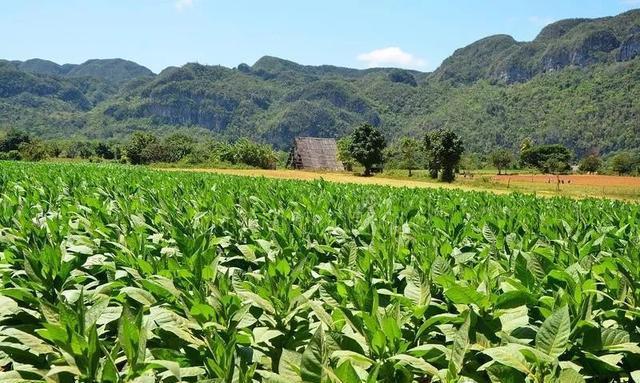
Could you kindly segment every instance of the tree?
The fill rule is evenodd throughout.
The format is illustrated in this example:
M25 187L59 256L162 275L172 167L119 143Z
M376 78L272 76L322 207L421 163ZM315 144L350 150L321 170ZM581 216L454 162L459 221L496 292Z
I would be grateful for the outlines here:
M165 160L167 162L175 162L179 161L186 156L191 153L194 148L195 144L195 140L191 137L184 134L176 133L169 136L164 139L164 146L166 151Z
M31 140L28 142L22 142L19 148L20 156L23 160L30 161L40 161L46 159L48 156L48 149L46 145L43 141L39 140Z
M520 145L520 152L522 153L526 151L531 149L534 145L534 141L529 137L527 137L523 139Z
M49 141L45 143L49 157L53 157L55 158L59 157L62 153L62 148L60 142L56 141Z
M594 154L584 157L580 162L579 167L580 172L595 173L601 168L602 164L601 158Z
M570 165L564 160L560 156L556 156L552 156L545 160L546 161L542 164L542 168L545 174L546 173L558 175L566 172L570 169Z
M21 144L31 142L31 137L27 133L14 129L10 129L4 137L0 139L0 152L7 152L17 150L19 150Z
M158 138L152 134L143 132L135 132L131 137L124 149L126 155L130 163L135 165L147 163L150 161L149 156L149 152L145 150L147 147L158 143Z
M353 171L353 166L356 161L352 156L350 151L350 147L352 140L351 136L345 136L337 141L338 159L344 166L345 170L349 171Z
M96 155L100 157L101 158L109 160L115 158L115 154L113 149L112 149L108 144L101 142L96 145L95 150Z
M354 130L351 136L351 142L349 146L349 151L352 157L365 168L364 175L369 177L371 174L371 168L376 164L381 164L383 161L383 150L387 144L381 132L374 128L369 124L363 124Z
M464 152L464 146L462 141L453 131L446 129L448 130L442 130L438 135L438 139L433 145L433 154L440 164L442 172L441 173L440 179L445 182L452 182L455 178L455 170L459 163L463 152Z
M490 160L492 164L496 167L498 171L498 175L500 175L503 169L508 168L513 162L513 156L512 152L506 149L500 149L493 151L490 155Z
M71 158L80 158L87 159L94 155L95 151L93 146L90 142L84 141L75 141L68 146L67 152L67 156Z
M473 153L465 153L461 158L459 165L460 170L474 170L483 169L486 165L480 155Z
M403 83L414 87L417 86L417 82L415 78L412 73L406 70L399 69L395 69L390 72L388 76L389 80L396 83Z
M441 165L439 159L436 155L434 150L437 142L439 142L440 138L441 130L436 130L426 133L423 143L423 147L426 159L426 166L429 171L430 178L437 179Z
M253 142L246 138L242 138L233 145L221 145L221 150L220 159L235 164L240 163L259 168L266 169L275 169L278 159L277 155L269 145Z
M420 154L420 143L416 139L408 137L404 137L400 142L399 148L400 150L401 163L401 167L408 170L408 176L411 177L412 175L412 170L417 168L418 166Z
M545 173L558 173L568 171L570 167L569 163L572 157L571 151L563 145L556 144L552 145L547 145L531 146L521 151L521 162L526 166L534 167Z
M622 152L614 156L611 161L612 170L620 175L626 174L630 174L634 169L637 164L635 159L630 153L626 152Z
M147 163L170 162L169 159L168 149L164 143L158 140L148 143L144 148L141 153L142 163L147 164Z

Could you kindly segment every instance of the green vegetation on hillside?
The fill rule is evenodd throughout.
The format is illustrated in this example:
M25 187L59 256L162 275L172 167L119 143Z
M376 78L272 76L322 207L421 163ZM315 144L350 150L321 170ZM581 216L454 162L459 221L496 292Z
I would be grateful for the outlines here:
M592 19L570 19L558 21L545 27L532 42L516 42L511 36L503 35L492 36L482 39L456 51L433 74L443 80L469 84L481 79L489 79L496 81L509 83L524 82L541 73L556 71L570 66L583 68L596 64L606 64L631 60L640 54L640 10L632 10L616 16Z
M307 66L273 57L263 57L251 66L242 64L235 68L194 64L168 68L156 76L132 63L115 60L93 60L72 69L42 60L32 60L22 63L0 61L0 130L19 128L45 138L125 139L135 131L151 131L162 137L176 132L230 141L245 138L270 144L281 150L289 148L295 136L341 137L350 133L355 126L367 123L381 130L390 143L406 135L419 139L428 131L444 128L454 131L465 141L469 152L485 155L499 148L515 150L522 139L529 137L539 144L559 144L568 146L579 159L594 152L603 154L640 149L640 11L631 11L615 17L590 20L564 20L546 27L532 43L520 43L505 35L488 37L457 51L432 74L387 68L361 70L328 66ZM514 82L497 73L502 69L527 75ZM59 74L67 70L84 78Z

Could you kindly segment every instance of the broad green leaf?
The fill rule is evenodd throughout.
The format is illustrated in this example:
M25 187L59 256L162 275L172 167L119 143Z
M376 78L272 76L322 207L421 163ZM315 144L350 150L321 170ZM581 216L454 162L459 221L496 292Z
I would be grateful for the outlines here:
M404 292L404 296L411 300L412 303L417 306L426 306L429 304L431 296L429 283L425 280L423 281L417 271L414 270L406 276L406 286Z
M573 369L563 369L560 374L559 378L559 382L564 383L585 383L585 380L580 373Z
M466 305L471 304L475 304L481 307L483 307L485 304L486 297L472 288L467 286L454 285L454 286L446 290L445 291L445 296L452 302L456 304L462 304Z
M148 292L139 288L133 287L123 287L120 291L128 296L134 300L146 306L150 306L156 303L156 299Z
M491 227L486 223L485 223L482 229L482 234L486 241L493 245L497 244L496 243L496 237Z
M334 371L335 375L339 378L341 383L360 383L361 381L357 373L354 369L349 361L345 361L347 362L343 363Z
M419 358L406 354L400 354L392 356L388 360L395 361L400 364L408 367L412 369L417 370L430 376L438 376L439 372L437 368L427 362L423 359Z
M532 368L521 353L518 348L511 345L507 345L494 348L486 349L482 352L490 357L496 362L515 369L526 374L530 373Z
M46 376L51 377L62 373L66 373L70 374L74 376L78 376L82 374L81 373L76 366L53 366L49 371Z
M158 366L164 368L179 382L182 380L181 377L180 366L177 362L166 360L150 360L146 362L148 366L156 367Z
M288 379L290 383L293 383L300 380L300 371L302 355L296 352L285 349L283 348L278 367L278 371L280 375Z
M536 348L542 351L548 355L555 358L559 357L566 349L569 343L569 337L571 332L569 311L567 306L563 306L563 307L553 312L543 323L536 335Z
M511 367L507 366L503 364L493 364L485 369L492 383L520 383L525 380L525 376L519 371Z
M495 309L510 309L529 304L536 304L535 299L532 298L530 294L524 291L515 290L500 294L497 298L495 304Z
M253 329L253 335L255 344L265 343L269 343L270 340L279 336L282 335L282 332L275 330L271 330L267 327L258 327Z
M374 362L370 359L364 355L351 351L343 350L334 351L331 355L331 359L337 359L337 366L347 361L349 361L353 367L354 366L359 367L363 369L368 369Z
M0 327L0 337L7 337L13 339L23 346L27 347L30 352L36 355L50 354L54 352L54 348L49 345L39 338L26 332L16 329L17 328L2 326L4 327ZM9 343L6 339L5 343Z
M300 375L304 383L323 383L325 375L326 375L324 370L326 361L325 350L326 349L324 332L321 325L305 349L302 355L301 362Z
M19 307L17 303L12 299L8 297L0 295L0 321L4 319L5 317L9 317L15 314L19 311Z
M93 254L93 250L89 247L85 245L75 245L67 248L68 253L69 252L86 255L91 255Z
M448 369L448 376L451 380L457 378L463 366L466 353L469 347L469 334L472 315L468 310L465 315L466 317L464 322L455 334L449 360Z
M509 334L514 330L518 328L526 327L529 323L528 310L526 306L522 306L511 309L503 310L501 309L499 319L501 323L501 327L503 331Z

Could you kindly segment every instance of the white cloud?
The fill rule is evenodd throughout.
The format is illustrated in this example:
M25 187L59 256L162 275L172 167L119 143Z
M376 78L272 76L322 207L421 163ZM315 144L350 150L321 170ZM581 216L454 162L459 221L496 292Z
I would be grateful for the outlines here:
M364 62L367 67L381 67L385 66L400 67L410 69L424 68L428 63L423 59L416 57L410 53L404 52L400 47L387 47L385 48L377 49L367 53L362 53L357 56L357 60Z
M176 0L175 5L178 11L182 11L182 10L193 6L193 0Z
M557 20L551 17L529 16L528 21L536 26L541 27L547 26L548 25L556 21Z

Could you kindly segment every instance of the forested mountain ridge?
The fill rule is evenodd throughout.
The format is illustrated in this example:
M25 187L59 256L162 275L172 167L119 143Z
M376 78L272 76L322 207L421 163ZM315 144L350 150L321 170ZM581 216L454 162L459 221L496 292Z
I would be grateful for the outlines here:
M51 61L36 58L24 61L4 61L5 65L9 65L18 70L33 74L50 75L65 78L70 78L91 77L117 84L143 77L151 77L155 75L151 70L134 62L117 58L113 59L92 59L80 64L68 64L60 65Z
M640 10L633 10L616 16L593 19L569 19L555 22L543 28L536 38L530 42L518 42L510 36L504 35L489 36L465 47L457 50L434 73L435 77L463 83L471 83L481 79L487 79L509 83L528 81L535 76L542 73L560 70L569 66L584 67L596 64L604 64L628 61L640 55Z
M524 137L529 137L539 143L559 143L569 146L579 156L592 151L608 152L640 148L640 10L635 10L610 18L563 20L545 27L533 42L521 43L506 35L488 37L457 51L432 73L386 68L360 70L330 66L308 66L266 55L252 65L243 64L230 68L192 63L179 67L170 67L155 75L145 68L124 60L92 60L79 66L60 65L44 60L31 60L23 62L0 61L0 129L15 127L46 137L124 138L135 130L155 131L161 134L179 130L198 135L211 135L230 140L247 137L270 143L281 149L287 148L296 135L341 137L356 125L367 122L379 127L389 139L404 135L422 136L426 130L445 126L459 132L469 151L485 153L496 147L516 148Z

